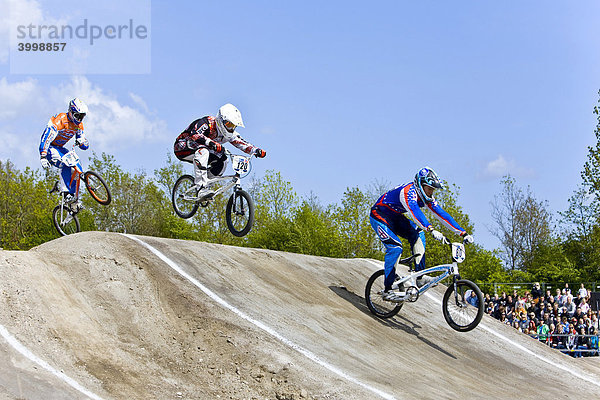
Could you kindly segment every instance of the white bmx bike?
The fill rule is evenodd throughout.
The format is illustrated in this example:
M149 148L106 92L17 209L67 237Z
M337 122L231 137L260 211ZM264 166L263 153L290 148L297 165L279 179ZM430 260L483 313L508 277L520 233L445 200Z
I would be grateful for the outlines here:
M397 314L406 302L416 302L421 295L447 277L452 274L454 280L448 287L443 297L442 304L442 311L445 319L449 326L459 332L466 332L475 328L481 320L484 312L484 300L482 292L476 284L468 280L461 279L458 270L458 264L464 261L466 257L464 243L451 243L444 237L443 242L451 248L453 263L440 265L416 272L409 267L409 275L402 277L397 277L392 287L395 296L386 296L388 300L384 300L384 270L376 271L368 280L365 290L365 300L370 311L378 317L383 318L389 318ZM438 276L434 277L431 281L420 287L417 286L416 281L421 275L443 272ZM412 265L417 254L399 261L400 264L408 263Z
M225 183L213 193L207 196L199 196L199 188L194 182L194 177L190 175L182 175L174 185L172 193L172 203L175 211L178 216L185 219L191 218L197 211L199 206L206 207L219 195L233 188L233 192L230 197L226 207L226 219L227 225L232 234L238 237L244 236L251 230L254 220L254 203L251 197L241 186L241 179L249 174L251 167L251 156L235 155L225 149L226 156L230 157L234 174L230 175L217 176L209 180L207 187L211 187L218 183ZM212 164L208 165L209 170Z

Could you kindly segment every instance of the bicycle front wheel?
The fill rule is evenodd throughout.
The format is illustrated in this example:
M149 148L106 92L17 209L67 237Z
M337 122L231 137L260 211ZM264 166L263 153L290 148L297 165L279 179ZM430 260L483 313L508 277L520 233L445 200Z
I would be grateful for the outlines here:
M112 199L111 193L106 183L102 177L98 174L92 171L85 172L83 177L86 187L92 198L102 205L107 205L111 203Z
M236 190L230 197L226 207L226 220L228 228L234 236L241 237L245 236L251 229L254 221L254 202L248 193L243 190Z
M197 198L198 192L194 182L194 178L190 175L183 175L178 179L173 188L172 195L172 203L175 211L178 216L185 219L191 218L196 212L198 208Z
M468 280L458 280L455 285L451 283L444 295L442 308L444 317L449 326L459 332L467 332L475 328L480 322L482 318L484 310L484 301L482 292L476 284Z
M75 233L80 232L80 224L77 218L77 216L72 214L68 208L69 207L58 205L53 210L53 222L55 227L61 236L64 236Z
M385 277L384 270L378 270L369 279L366 285L365 292L365 298L367 306L372 313L381 318L388 318L392 317L398 313L402 307L404 303L396 303L384 300L383 301L382 294L385 288L384 281Z

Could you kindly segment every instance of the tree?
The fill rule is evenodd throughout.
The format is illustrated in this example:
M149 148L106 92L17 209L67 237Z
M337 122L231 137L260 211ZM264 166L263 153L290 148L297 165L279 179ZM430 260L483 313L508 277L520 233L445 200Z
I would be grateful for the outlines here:
M41 177L39 172L27 168L23 171L19 171L10 161L0 162L0 247L8 249L18 249L25 250L55 238L56 234L51 221L55 198L48 193L47 184Z
M594 108L593 113L596 115L597 123L594 133L597 140L596 146L588 146L588 159L584 165L584 168L581 174L583 180L583 184L589 191L592 194L598 199L600 195L600 98L598 103Z
M369 216L372 203L371 197L357 187L353 188L347 188L343 195L341 205L337 207L333 215L343 241L344 257L374 257L378 252L374 245L376 238L375 234L370 224Z
M503 186L503 190L500 195L496 195L492 203L492 217L497 226L489 231L500 240L502 248L502 255L504 260L511 270L515 270L517 268L522 256L520 252L521 248L518 243L520 230L520 213L524 197L521 189L516 186L514 178L510 176L505 176L501 182Z
M526 193L516 185L515 179L507 175L502 181L503 191L494 197L492 204L492 216L497 226L490 231L501 241L503 259L511 270L519 269L526 271L532 260L533 255L537 247L548 242L551 238L551 215L548 211L547 201L537 201L529 187Z

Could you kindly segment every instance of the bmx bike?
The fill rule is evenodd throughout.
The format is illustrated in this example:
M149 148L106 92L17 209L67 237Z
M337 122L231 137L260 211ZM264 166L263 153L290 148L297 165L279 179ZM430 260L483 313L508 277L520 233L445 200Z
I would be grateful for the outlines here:
M103 205L107 205L111 203L112 199L111 193L105 181L98 173L91 171L83 172L83 168L79 157L73 149L65 154L61 158L61 164L70 168L70 175L68 179L75 182L75 194L73 195L67 192L59 192L59 204L53 209L52 216L54 225L60 235L64 236L70 234L80 232L80 223L77 217L80 208L76 201L69 201L67 197L71 196L74 200L79 197L79 192L81 179L83 176L83 181L89 193L94 200ZM69 169L63 168L63 174L58 178L63 180L67 183L67 178L64 174L69 174ZM49 193L58 192L58 181Z
M199 187L194 182L194 177L190 175L183 175L175 183L172 193L172 202L174 210L179 217L186 219L191 218L197 211L199 206L206 207L219 195L233 188L233 192L229 198L226 208L226 220L228 228L234 236L243 237L251 230L254 220L254 203L251 197L241 186L241 179L249 174L251 167L251 156L235 155L225 149L226 156L231 159L232 167L235 173L231 175L216 176L210 179L207 185L208 189L218 183L225 183L212 194L199 196ZM212 164L208 165L209 170Z
M397 314L405 303L417 301L421 295L449 276L453 278L443 297L442 304L443 316L450 327L460 332L466 332L475 328L481 321L484 311L484 300L482 292L476 284L468 280L461 279L458 270L458 264L464 261L466 257L464 243L451 243L444 237L442 242L450 246L453 262L449 264L443 264L415 272L412 271L412 265L417 254L399 261L400 265L409 263L409 275L402 277L397 277L392 287L393 293L390 300L384 300L384 270L376 271L368 280L365 290L365 300L370 311L379 318L390 318ZM431 281L420 287L415 283L420 276L442 272L440 275L433 277Z

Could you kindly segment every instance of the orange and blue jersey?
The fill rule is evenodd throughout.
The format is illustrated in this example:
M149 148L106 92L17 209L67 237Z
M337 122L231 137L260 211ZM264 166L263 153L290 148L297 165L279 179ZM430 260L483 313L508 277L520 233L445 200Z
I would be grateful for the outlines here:
M66 113L60 113L50 118L47 126L42 135L39 148L40 154L44 158L47 154L50 146L57 147L63 147L69 140L75 136L78 139L83 137L84 131L83 123L77 124L70 121ZM83 151L89 147L86 140L80 147Z
M381 196L371 210L371 215L373 218L389 225L392 221L400 216L404 216L410 218L417 226L426 231L430 231L433 227L421 209L423 207L428 207L434 216L440 220L442 224L458 235L464 235L466 232L438 203L435 199L431 202L427 203L423 202L419 197L413 182L395 188L387 192Z

